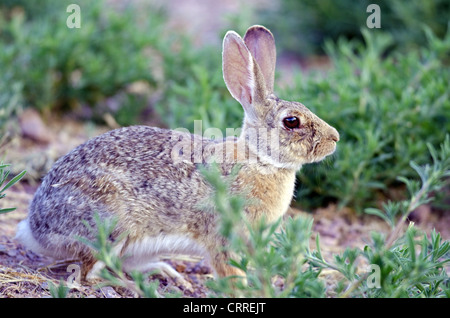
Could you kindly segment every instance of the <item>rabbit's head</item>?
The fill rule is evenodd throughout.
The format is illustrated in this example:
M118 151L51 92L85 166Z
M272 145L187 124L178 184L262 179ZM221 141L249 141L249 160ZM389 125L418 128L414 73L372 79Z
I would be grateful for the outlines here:
M301 103L281 100L273 94L274 78L276 59L276 50L273 36L269 30L262 26L255 25L248 29L243 39L234 31L227 32L223 44L223 69L224 79L230 93L243 106L245 114L244 123L241 137L246 139L250 151L254 153L262 163L270 164L280 168L298 169L302 164L319 161L334 152L339 136L337 131L310 111Z

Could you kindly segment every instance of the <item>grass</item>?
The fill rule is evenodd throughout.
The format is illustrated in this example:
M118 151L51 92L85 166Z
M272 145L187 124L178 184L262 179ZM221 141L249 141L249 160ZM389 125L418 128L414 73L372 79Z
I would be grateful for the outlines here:
M427 147L427 143L437 147L444 141L445 136L450 130L450 121L447 115L450 111L448 83L450 79L448 53L450 49L450 33L443 39L436 38L429 29L425 29L429 43L418 51L392 53L385 58L385 51L393 39L389 34L376 34L368 30L363 31L365 42L341 40L337 43L328 42L326 48L333 64L333 69L324 76L307 77L298 72L291 86L279 94L301 101L340 132L341 137L336 155L326 162L315 165L306 165L298 175L300 183L297 194L300 202L305 208L326 204L330 201L338 202L342 206L349 206L361 211L369 205L373 205L376 198L383 197L389 199L391 188L401 186L398 181L398 177L417 178L409 168L409 161L413 160L419 164L424 164L431 159Z
M139 19L135 8L127 7L119 11L106 8L102 1L78 1L82 11L82 27L78 29L71 29L66 26L67 13L66 9L70 1L45 1L41 4L49 10L36 10L36 6L28 2L21 2L22 10L7 7L0 11L0 24L3 30L0 36L0 65L3 70L0 81L9 85L1 85L0 96L15 103L19 103L26 107L34 107L45 113L54 112L73 112L85 117L89 115L94 120L101 120L103 115L108 112L114 115L117 122L126 125L136 121L146 103L145 94L157 90L157 80L152 72L158 56L147 53L150 48L160 46L164 14L157 10L149 10L151 16ZM140 84L145 88L143 92L137 92L132 88ZM117 105L111 101L112 97L121 102Z

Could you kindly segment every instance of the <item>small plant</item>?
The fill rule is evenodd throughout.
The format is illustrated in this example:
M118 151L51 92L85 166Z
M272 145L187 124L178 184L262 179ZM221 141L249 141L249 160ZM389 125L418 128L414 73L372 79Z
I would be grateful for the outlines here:
M287 220L282 226L279 221L269 225L262 219L257 226L248 225L243 215L243 200L240 196L229 192L229 183L232 179L232 176L225 181L213 164L211 167L203 171L205 177L215 190L213 198L217 212L221 217L221 233L229 242L229 248L237 257L229 262L246 273L246 284L240 279L229 277L207 283L217 295L232 295L242 297L323 297L325 289L323 283L318 280L318 271L307 265L307 259L305 255L309 245L309 239L311 235L312 219L301 217ZM276 231L281 226L281 231Z
M9 188L19 181L26 173L26 171L23 171L17 175L4 185L10 173L10 170L5 169L11 165L7 164L0 163L0 199L4 198L6 195L4 192ZM14 211L17 208L4 208L0 209L0 214L3 214Z
M66 298L69 292L70 288L66 286L66 285L61 279L58 285L55 285L52 281L48 281L48 283L50 294L53 298Z
M121 259L114 250L115 243L111 242L110 237L117 223L117 221L113 219L101 219L98 214L95 214L96 228L91 228L87 222L85 225L90 228L91 232L95 234L95 240L90 240L86 238L78 237L80 241L92 248L93 253L97 260L103 262L104 266L100 271L99 275L102 280L101 285L106 286L119 286L124 287L132 291L140 297L151 298L160 297L160 296L157 290L159 286L159 281L155 280L150 282L146 281L149 274L145 275L143 273L135 271L130 273L131 279L129 279L123 270ZM116 243L122 239L119 237L116 241Z
M320 268L328 268L336 270L342 273L348 282L347 288L336 292L342 297L450 297L450 282L447 272L450 254L450 242L442 240L441 235L433 230L429 237L422 233L411 223L403 234L404 225L410 213L423 204L431 202L434 198L433 194L448 185L448 178L450 174L450 137L448 134L438 153L433 146L429 145L429 149L433 160L433 165L419 166L411 161L411 166L420 177L421 183L404 178L400 179L406 184L410 194L410 199L398 202L389 202L384 205L384 210L370 208L367 212L381 217L393 228L387 237L379 233L372 233L372 242L362 250L356 249L348 249L341 255L336 255L334 263L330 263L323 258L320 251L319 236L317 236L317 250L308 254L309 263ZM370 272L358 273L356 262L357 257L361 257L375 269L375 273Z

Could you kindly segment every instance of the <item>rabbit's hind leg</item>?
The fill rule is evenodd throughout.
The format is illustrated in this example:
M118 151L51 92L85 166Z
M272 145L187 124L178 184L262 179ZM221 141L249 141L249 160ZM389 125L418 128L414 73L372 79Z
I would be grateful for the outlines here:
M122 251L123 259L123 267L124 271L129 272L135 270L147 273L156 271L163 276L171 278L181 285L187 290L192 290L192 286L189 282L185 280L181 274L168 264L160 260L161 255L179 254L190 255L204 255L205 251L199 244L185 235L165 234L160 234L155 236L149 236L139 239L132 239L128 238L128 242Z

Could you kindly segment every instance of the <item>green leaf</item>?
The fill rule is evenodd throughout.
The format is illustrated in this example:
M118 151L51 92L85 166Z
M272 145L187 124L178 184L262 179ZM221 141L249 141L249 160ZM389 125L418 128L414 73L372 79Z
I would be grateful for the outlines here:
M65 285L62 279L61 280L58 286L49 281L48 280L48 284L51 296L54 298L66 298L69 291L69 287L65 286Z
M6 184L0 192L3 192L12 186L22 178L26 173L26 171L22 171L21 173L17 175ZM9 171L8 172L9 174Z
M11 212L17 209L15 208L7 208L3 209L0 209L0 214L3 214Z

